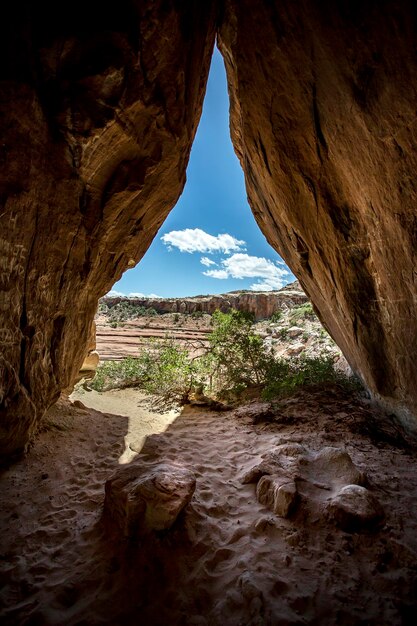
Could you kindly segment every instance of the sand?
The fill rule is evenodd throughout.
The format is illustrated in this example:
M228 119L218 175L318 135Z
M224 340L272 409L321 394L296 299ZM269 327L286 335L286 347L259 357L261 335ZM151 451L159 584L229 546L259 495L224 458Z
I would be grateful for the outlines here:
M415 451L404 445L393 428L377 435L372 426L375 415L367 406L334 392L306 393L280 404L278 421L254 424L250 417L239 417L236 412L215 413L190 406L177 416L152 413L139 392L124 391L85 395L81 400L108 412L102 413L61 403L49 415L45 427L26 457L3 471L0 480L2 514L0 525L1 625L90 625L101 624L235 626L241 625L352 624L396 625L415 623L417 580L417 461ZM372 490L385 509L386 521L382 529L372 532L348 534L305 508L289 519L279 518L256 500L254 485L240 483L245 473L279 444L288 441L301 443L314 451L330 445L346 449L358 467L367 473ZM180 463L196 472L197 486L192 500L172 529L137 542L119 541L108 535L101 521L105 481L122 463L139 464L164 459ZM158 434L151 435L153 421Z

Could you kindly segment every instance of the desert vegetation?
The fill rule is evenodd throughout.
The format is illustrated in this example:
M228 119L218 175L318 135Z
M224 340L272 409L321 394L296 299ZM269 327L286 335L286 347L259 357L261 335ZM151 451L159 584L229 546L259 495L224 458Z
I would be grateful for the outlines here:
M321 327L310 304L305 304L286 311L277 311L271 319L254 325L253 316L245 312L233 310L227 313L217 311L209 318L210 330L203 342L182 345L168 332L164 338L153 338L145 345L140 347L137 354L118 361L105 361L98 369L95 379L90 383L90 387L98 391L123 387L137 387L162 398L165 402L182 404L197 396L202 396L236 402L245 390L256 388L264 398L269 399L287 395L301 387L330 383L351 389L360 388L357 379L339 370L335 365L340 356L326 332ZM181 324L181 314L175 314L174 324ZM283 341L289 346L287 352L282 351ZM122 312L133 315L133 311L125 307ZM315 349L308 348L313 341Z

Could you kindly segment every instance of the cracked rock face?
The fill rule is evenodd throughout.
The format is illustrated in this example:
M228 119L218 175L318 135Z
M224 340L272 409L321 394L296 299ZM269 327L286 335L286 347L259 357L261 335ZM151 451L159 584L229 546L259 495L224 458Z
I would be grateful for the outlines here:
M8 454L25 448L43 413L74 380L81 365L98 298L106 293L126 268L133 266L145 253L157 231L182 192L190 149L200 115L215 33L214 4L188 0L184 2L123 0L110 12L99 2L64 1L59 6L46 0L35 4L17 0L6 8L0 40L2 50L0 116L1 134L0 161L2 168L0 184L0 453Z
M289 264L319 312L323 322L344 353L353 369L360 374L375 396L400 415L410 428L416 430L417 387L414 361L417 350L417 326L415 322L417 201L415 113L417 105L417 64L414 51L416 40L416 11L411 2L357 3L343 2L226 0L219 40L227 68L231 106L231 129L233 141L244 171L250 204L263 233Z
M417 108L416 9L411 1L375 3L229 0L219 1L123 0L109 13L98 0L30 3L18 0L5 6L0 35L1 59L0 144L0 452L6 455L25 448L46 408L73 382L81 364L98 298L106 293L123 272L140 260L183 188L188 157L200 115L216 27L228 71L232 138L244 170L250 203L263 233L289 264L354 370L360 374L374 395L399 415L410 429L416 430L417 389L414 363L417 346L415 267L417 245L415 112Z

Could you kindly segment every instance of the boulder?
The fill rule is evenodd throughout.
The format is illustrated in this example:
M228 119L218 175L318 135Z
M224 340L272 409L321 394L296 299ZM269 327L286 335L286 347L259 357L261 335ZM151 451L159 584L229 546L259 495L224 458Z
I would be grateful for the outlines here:
M305 349L305 345L302 343L295 343L297 344L290 345L286 348L286 352L288 356L294 356L298 355Z
M288 481L283 478L281 478L264 475L259 481L256 488L256 495L259 502L272 510L277 515L284 518L288 517L295 510L299 495L294 481Z
M267 241L281 254L307 293L326 328L344 353L353 371L363 379L375 398L398 415L407 428L417 431L417 391L415 367L417 348L417 325L415 321L416 277L417 136L413 132L417 102L417 61L414 37L415 11L411 2L366 3L277 0L226 0L218 40L225 59L229 90L232 141L243 168L249 202Z
M162 463L155 465L140 465L136 464L119 470L105 483L105 496L104 515L114 529L114 526L124 538L134 538L155 531L167 530L171 528L178 516L191 500L196 486L196 479L194 473L189 469L173 463Z
M314 510L323 517L335 523L346 532L362 531L376 528L384 518L384 512L376 497L363 486L366 482L366 475L353 462L349 454L341 448L326 447L316 452L312 451L297 443L286 443L278 446L272 451L264 455L264 460L246 472L241 481L243 484L256 483L256 496L259 502L281 517L288 517L296 510L301 501L304 511Z
M304 333L304 329L296 326L291 326L287 331L287 335L291 338L295 338L303 334Z
M356 484L343 486L334 497L330 501L327 506L327 512L330 519L335 521L338 526L346 532L357 532L365 530L372 530L378 528L383 521L385 516L383 509L378 500L369 490Z

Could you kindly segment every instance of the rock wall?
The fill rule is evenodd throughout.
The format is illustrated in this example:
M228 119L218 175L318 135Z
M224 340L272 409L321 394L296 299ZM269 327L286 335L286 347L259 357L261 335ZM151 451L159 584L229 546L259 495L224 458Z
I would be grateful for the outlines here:
M217 295L200 296L185 298L169 298L165 299L159 298L155 299L149 298L140 299L136 298L110 297L105 297L101 300L110 308L121 302L127 302L135 305L154 309L159 313L167 313L174 312L190 314L197 312L212 314L217 310L225 312L235 309L253 314L256 320L266 319L270 317L277 311L286 306L291 307L308 302L308 298L302 290L297 287L297 283L293 283L277 292L233 292Z
M121 0L110 13L99 0L62 2L16 0L3 7L0 37L0 161L2 169L0 181L0 450L7 454L25 447L44 411L74 379L80 367L97 301L123 273L140 259L182 191L189 154L201 110L217 19L217 1ZM416 429L417 390L414 359L417 352L416 297L416 153L415 114L417 108L416 9L411 0L317 2L313 0L221 0L220 41L228 72L233 140L245 173L249 198L257 221L272 245L282 254L319 311L324 322L355 370L363 376L375 396L398 413L409 427Z
M201 111L215 34L215 2L156 0L150 3L138 0L121 0L109 12L99 0L31 3L19 0L4 6L0 28L0 123L1 131L0 160L2 170L0 181L0 452L5 454L24 449L46 408L58 398L60 390L68 387L80 368L98 298L105 294L124 271L139 261L182 191L189 154Z
M283 256L317 308L324 323L356 372L360 374L376 397L402 417L404 424L416 430L417 384L415 361L417 350L416 298L417 190L417 138L415 128L417 104L416 7L410 1L329 2L279 0L226 0L219 41L226 62L231 104L231 135L245 174L248 195L254 214L267 239Z

